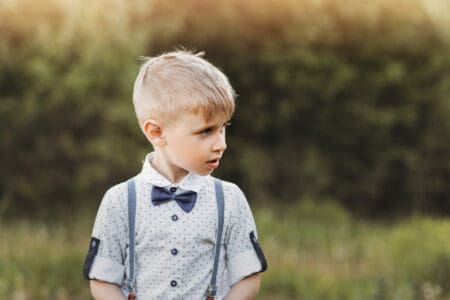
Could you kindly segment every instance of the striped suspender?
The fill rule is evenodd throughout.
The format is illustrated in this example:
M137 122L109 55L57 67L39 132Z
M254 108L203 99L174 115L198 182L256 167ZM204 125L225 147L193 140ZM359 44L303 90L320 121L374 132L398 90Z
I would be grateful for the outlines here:
M136 204L136 198L135 185L134 178L132 178L127 181L128 193L128 208L129 244L129 277L126 284L128 291L128 300L133 300L136 298L135 293L135 282L134 273L135 257L134 259L135 253L134 249L135 243L135 226Z
M223 189L221 181L215 178L215 187L216 197L218 216L218 228L216 240L214 262L212 276L210 284L207 289L206 294L207 300L214 299L216 295L217 291L216 278L220 255L221 244L223 228L224 216L224 200Z
M130 273L126 283L128 291L128 300L132 300L136 299L135 292L135 277L134 273L135 253L134 249L135 243L134 239L135 237L135 225L136 203L136 195L134 178L132 178L127 181L128 193L128 210L129 232L129 271ZM221 181L217 179L214 180L215 186L216 197L218 216L218 227L216 241L214 261L212 276L211 281L207 289L206 294L207 299L214 299L217 293L217 289L216 280L219 261L222 236L224 219L224 200L223 189Z

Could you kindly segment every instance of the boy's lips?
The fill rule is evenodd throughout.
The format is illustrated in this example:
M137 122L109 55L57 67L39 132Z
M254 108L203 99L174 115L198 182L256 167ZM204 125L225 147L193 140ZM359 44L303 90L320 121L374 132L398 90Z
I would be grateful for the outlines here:
M219 163L220 159L212 159L214 160L210 160L205 163L211 168L214 169L218 167L219 165Z

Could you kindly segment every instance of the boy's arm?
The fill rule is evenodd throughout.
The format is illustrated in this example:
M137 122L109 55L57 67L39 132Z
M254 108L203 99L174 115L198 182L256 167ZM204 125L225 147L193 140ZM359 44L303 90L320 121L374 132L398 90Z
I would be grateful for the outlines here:
M97 280L91 280L90 282L90 286L92 295L95 300L126 300L126 298L121 289L115 284Z
M255 298L259 290L260 284L260 277L258 273L249 276L241 280L234 284L225 298L225 300L251 300Z

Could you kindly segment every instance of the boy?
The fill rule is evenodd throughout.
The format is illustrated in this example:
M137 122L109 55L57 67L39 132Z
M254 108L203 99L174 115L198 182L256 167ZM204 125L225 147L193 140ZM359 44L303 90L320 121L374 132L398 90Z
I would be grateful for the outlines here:
M214 177L209 176L217 167L226 148L225 129L234 111L234 92L226 76L199 54L181 51L176 51L152 58L143 64L134 85L133 101L138 121L144 134L155 150L146 156L142 170L135 178L136 200L135 243L135 293L138 300L157 299L204 299L212 275L218 222ZM217 299L254 299L259 289L259 273L265 270L267 266L264 256L255 236L256 230L255 223L245 196L236 185L222 180L225 207L223 231L217 275ZM127 184L124 182L114 186L106 192L99 209L92 234L91 244L84 267L85 276L90 279L91 291L95 299L126 299L126 281L130 274L129 259L127 203ZM154 195L161 191L175 195L188 195L194 199L186 202L172 200L159 202Z

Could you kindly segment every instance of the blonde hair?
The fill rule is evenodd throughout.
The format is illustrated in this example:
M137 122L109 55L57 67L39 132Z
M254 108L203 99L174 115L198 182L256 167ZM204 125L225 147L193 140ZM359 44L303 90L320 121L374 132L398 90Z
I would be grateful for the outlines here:
M217 68L203 58L204 52L196 53L183 50L179 50L146 59L142 66L134 84L133 97L133 103L138 121L141 127L149 117L154 117L163 122L170 122L178 120L175 114L187 112L195 113L200 112L204 114L206 120L209 120L218 114L231 118L235 108L235 93L226 76Z

